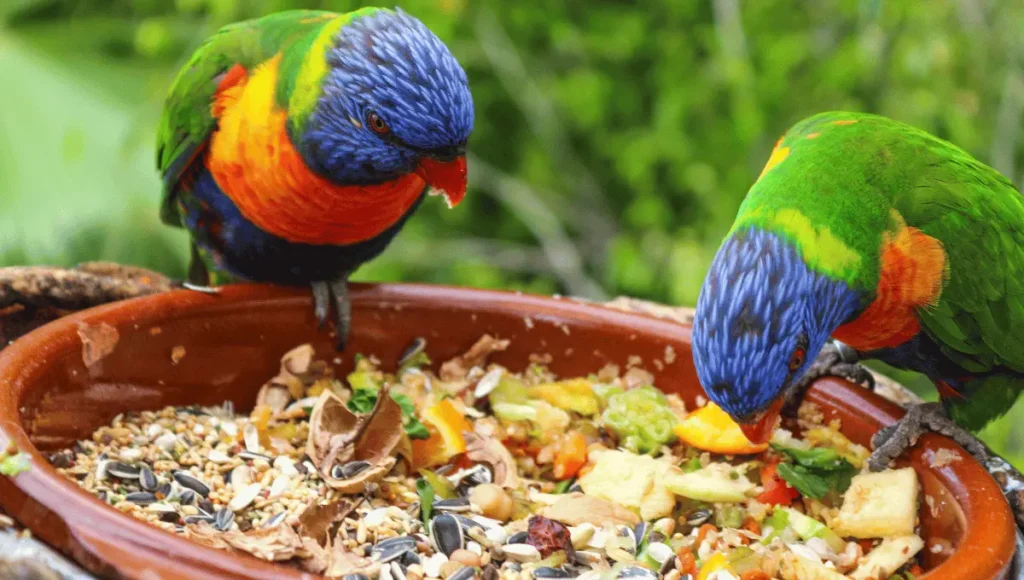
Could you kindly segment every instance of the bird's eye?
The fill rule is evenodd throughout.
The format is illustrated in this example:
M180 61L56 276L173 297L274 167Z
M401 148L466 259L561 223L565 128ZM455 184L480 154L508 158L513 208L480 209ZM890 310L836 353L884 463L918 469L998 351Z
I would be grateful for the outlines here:
M789 362L788 369L789 367L790 372L795 372L804 365L806 354L806 350L802 347L797 347L794 351Z
M386 122L376 113L371 111L367 113L366 119L368 127L373 131L380 134L384 134L389 133L390 129Z

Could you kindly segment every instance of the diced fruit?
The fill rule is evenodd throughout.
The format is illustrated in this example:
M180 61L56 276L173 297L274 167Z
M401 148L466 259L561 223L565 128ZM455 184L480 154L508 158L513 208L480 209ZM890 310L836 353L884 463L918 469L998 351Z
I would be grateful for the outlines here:
M845 547L846 543L838 534L820 522L804 514L789 508L777 508L786 514L789 526L804 540L808 540L812 538L819 538L825 541L832 550L836 552L842 552Z
M528 404L504 403L492 403L492 411L496 417L504 421L514 422L517 421L530 421L536 419L537 415L536 409L532 406Z
M923 540L914 533L902 536L887 538L861 560L860 564L849 576L855 580L872 580L880 578L887 578L917 554L924 546Z
M746 438L738 424L726 413L719 407L710 401L707 405L692 412L680 423L675 428L675 434L682 440L692 446L709 452L734 455L740 455L760 453L768 448L768 443L759 445L752 443Z
M913 534L918 505L918 480L914 468L906 467L901 469L859 474L852 479L851 484L844 496L840 512L833 525L840 535L857 538L871 538L903 536Z
M429 467L444 464L452 457L465 451L466 443L462 433L466 431L472 431L472 426L447 398L423 411L421 417L431 436L427 439L412 440L413 456L415 467Z
M595 466L579 479L578 483L586 494L598 497L638 511L644 520L648 521L667 516L671 513L675 505L675 496L665 488L665 480L670 478L670 473L677 472L672 465L652 458L623 451L603 451L590 454Z
M701 501L727 503L744 501L755 486L744 476L734 477L733 467L727 464L713 463L701 469L688 473L674 472L666 478L665 485L669 490L676 494L684 497Z
M785 576L788 580L845 580L848 578L841 574L834 569L826 566L819 560L813 560L790 553L784 553L782 557L783 566L788 566L793 570L793 575Z
M707 580L711 577L713 573L720 571L726 571L730 572L728 559L724 554L716 552L707 558L703 563L697 576L697 580Z
M578 378L555 382L536 385L529 389L529 395L534 398L539 398L561 409L578 413L585 416L591 416L599 413L599 401L592 388L589 380Z
M745 546L738 546L727 557L730 570L736 574L742 574L749 571L760 569L762 555Z
M652 387L646 386L633 389L611 396L602 417L604 424L615 433L621 446L637 453L648 453L674 440L675 436L673 431L677 421L663 393Z
M492 404L501 403L524 404L529 400L529 390L525 383L518 379L510 376L506 374L502 376L498 384L490 395L490 400Z
M587 460L587 442L583 435L576 431L571 431L557 443L557 447L554 464L553 474L556 479L563 480L574 477Z
M763 466L760 473L762 486L764 491L757 496L757 500L762 503L773 505L780 505L787 506L800 496L799 492L779 476L778 472L777 463L770 463Z
M529 403L536 411L535 417L531 420L535 425L538 431L537 438L543 441L551 441L565 433L570 423L570 417L566 412L542 400L531 400Z

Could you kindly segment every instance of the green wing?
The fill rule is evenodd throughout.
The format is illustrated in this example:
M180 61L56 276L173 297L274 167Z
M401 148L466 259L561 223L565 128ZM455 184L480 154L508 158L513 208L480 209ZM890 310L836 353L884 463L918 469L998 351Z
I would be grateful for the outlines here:
M176 198L177 184L182 175L200 155L216 123L211 114L211 104L218 85L225 74L236 65L249 69L283 51L301 52L304 47L296 45L298 40L311 38L327 22L340 15L331 12L297 10L277 13L258 19L231 24L221 29L198 49L179 73L170 90L158 131L157 150L157 166L163 178L163 194L160 216L165 223L177 226L182 225ZM302 55L292 55L287 60L300 63Z
M1024 204L1024 198L1008 179L951 144L915 130L902 137L900 146L916 147L919 153L906 168L912 185L896 199L896 206L908 223L942 242L947 255L949 277L938 304L919 313L923 329L940 344L942 352L971 373L997 373L989 379L970 382L967 401L952 404L954 413L970 427L976 428L1006 411L1024 385L1024 380L1012 379L1013 374L1024 373Z

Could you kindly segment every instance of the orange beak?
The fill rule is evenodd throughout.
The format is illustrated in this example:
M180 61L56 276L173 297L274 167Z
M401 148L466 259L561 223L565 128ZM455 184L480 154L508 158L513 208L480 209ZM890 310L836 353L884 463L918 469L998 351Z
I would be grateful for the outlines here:
M781 396L777 401L773 402L768 408L755 416L752 422L740 423L740 427L747 439L752 443L761 445L770 441L771 435L781 411L783 400Z
M459 204L465 196L467 185L467 166L465 156L460 156L451 161L440 161L428 157L424 157L415 171L427 184L431 188L430 195L444 195L449 208L453 208Z

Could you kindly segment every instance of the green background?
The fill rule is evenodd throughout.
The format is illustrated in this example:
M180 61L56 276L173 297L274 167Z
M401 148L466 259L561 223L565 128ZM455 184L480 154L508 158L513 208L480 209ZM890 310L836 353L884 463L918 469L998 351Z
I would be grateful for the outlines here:
M1024 3L1013 0L931 0L927 2L866 0L576 0L411 0L398 3L442 36L469 73L478 120L471 144L471 189L463 205L451 212L440 203L427 203L387 253L357 274L361 280L410 280L602 297L626 294L674 304L693 304L709 261L775 140L790 124L811 113L831 109L872 111L909 122L961 145L1020 184L1024 181L1024 41ZM155 127L167 87L188 53L221 24L286 8L354 9L363 3L343 0L2 0L0 12L0 266L29 263L68 265L96 258L143 265L181 276L185 270L186 237L158 223L159 182L153 164ZM1024 466L1024 403L985 431L985 440ZM924 382L900 375L901 379L930 394Z

